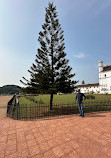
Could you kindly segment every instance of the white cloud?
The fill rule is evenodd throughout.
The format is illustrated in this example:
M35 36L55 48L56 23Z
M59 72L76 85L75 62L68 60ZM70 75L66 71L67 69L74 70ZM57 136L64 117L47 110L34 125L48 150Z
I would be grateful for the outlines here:
M74 57L80 59L85 57L85 54L83 52L79 52L79 53L74 55Z

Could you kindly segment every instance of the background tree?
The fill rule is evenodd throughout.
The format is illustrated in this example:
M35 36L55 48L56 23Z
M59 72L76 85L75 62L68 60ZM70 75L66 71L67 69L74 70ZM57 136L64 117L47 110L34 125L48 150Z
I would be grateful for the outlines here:
M61 28L61 24L60 26L59 21L57 18L56 6L53 5L53 3L49 3L48 7L44 10L46 10L45 18L45 22L42 26L43 31L40 32L38 40L40 44L40 48L37 51L36 59L35 60L35 64L32 64L30 70L28 70L31 75L31 77L30 81L29 81L23 77L23 79L27 82L20 81L26 85L30 85L28 86L32 87L38 91L44 93L50 93L51 97L50 98L50 109L52 109L53 95L55 93L59 91L65 93L72 92L74 89L74 85L78 82L76 81L72 81L71 78L74 77L75 74L71 74L71 72L72 68L68 65L69 60L65 59L66 55L65 51L64 53L65 47L64 40L63 31Z
M83 79L82 84L85 84L85 81Z
M19 94L21 91L21 87L16 85L6 85L2 87L0 87L0 95L3 94L16 94L14 93Z

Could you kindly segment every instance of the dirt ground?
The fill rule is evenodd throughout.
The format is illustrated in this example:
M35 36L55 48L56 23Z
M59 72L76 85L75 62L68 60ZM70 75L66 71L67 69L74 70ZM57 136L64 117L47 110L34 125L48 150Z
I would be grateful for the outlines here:
M0 96L0 119L1 119L5 117L6 117L7 104L8 102L12 97L13 96Z

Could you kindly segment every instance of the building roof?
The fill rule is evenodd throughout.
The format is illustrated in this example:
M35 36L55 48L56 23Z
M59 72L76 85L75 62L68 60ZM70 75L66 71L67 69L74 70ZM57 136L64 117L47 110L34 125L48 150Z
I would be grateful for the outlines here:
M95 83L93 84L84 84L75 86L78 88L81 87L88 87L99 86L99 83Z
M105 66L104 65L103 70L102 72L111 70L111 65L107 65L109 66Z

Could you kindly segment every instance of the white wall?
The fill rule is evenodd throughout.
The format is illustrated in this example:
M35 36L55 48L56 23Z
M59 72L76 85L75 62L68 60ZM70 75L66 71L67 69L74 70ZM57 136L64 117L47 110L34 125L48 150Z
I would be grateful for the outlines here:
M89 87L80 87L76 88L81 90L81 93L92 93L92 91L96 94L100 93L100 89L99 86L93 86Z
M99 75L100 76L102 77L99 77L100 91L100 93L106 94L104 93L110 93L111 95L111 70L108 71L100 72Z

